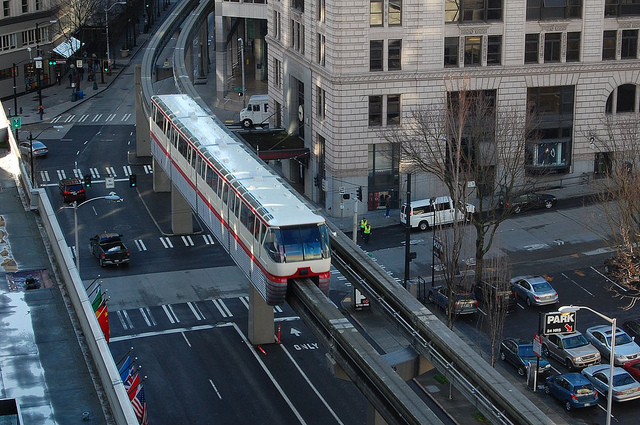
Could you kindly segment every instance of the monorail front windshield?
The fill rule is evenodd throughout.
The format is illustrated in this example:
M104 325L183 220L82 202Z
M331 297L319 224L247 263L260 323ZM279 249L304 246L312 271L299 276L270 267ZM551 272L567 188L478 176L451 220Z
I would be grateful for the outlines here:
M268 229L263 245L269 255L275 262L287 263L313 260L317 260L330 257L329 235L326 224L318 225L315 224L310 226L275 229Z

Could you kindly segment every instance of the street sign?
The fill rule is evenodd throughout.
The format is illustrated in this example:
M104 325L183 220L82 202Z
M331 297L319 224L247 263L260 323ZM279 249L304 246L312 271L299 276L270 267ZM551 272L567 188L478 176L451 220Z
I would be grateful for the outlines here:
M434 236L433 239L433 248L434 254L440 261L444 261L444 247L442 242L438 237Z
M535 334L534 333L533 346L533 351L536 356L540 358L542 357L542 339L541 335Z
M111 189L115 188L115 178L113 177L105 177L105 185L106 189Z
M369 301L362 292L358 289L354 287L353 296L353 307L357 310L361 310L370 308Z
M560 313L562 312L553 312L544 314L542 333L546 335L551 334L565 334L575 332L576 328L576 312Z
M21 116L15 116L11 117L12 128L17 129L21 129Z

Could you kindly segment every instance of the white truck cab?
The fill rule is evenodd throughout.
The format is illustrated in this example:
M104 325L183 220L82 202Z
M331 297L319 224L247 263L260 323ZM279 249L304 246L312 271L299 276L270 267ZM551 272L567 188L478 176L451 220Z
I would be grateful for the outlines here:
M252 95L250 98L246 108L242 109L240 112L240 121L244 129L245 128L252 128L254 125L267 126L270 115L269 110L269 95Z

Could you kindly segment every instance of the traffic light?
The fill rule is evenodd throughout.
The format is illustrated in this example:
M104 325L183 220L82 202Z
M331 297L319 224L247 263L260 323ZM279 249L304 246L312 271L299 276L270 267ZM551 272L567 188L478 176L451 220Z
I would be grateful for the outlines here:
M57 63L55 59L50 59L48 63L49 63L50 66L55 66Z
M360 186L357 190L357 199L360 201L362 201L362 187Z
M111 72L109 62L108 60L103 60L103 66L104 72L108 75L110 75Z
M87 188L91 187L92 182L92 178L90 174L86 174L88 175L84 175L84 186Z
M133 188L136 187L137 184L136 179L136 174L131 174L129 177L129 186Z

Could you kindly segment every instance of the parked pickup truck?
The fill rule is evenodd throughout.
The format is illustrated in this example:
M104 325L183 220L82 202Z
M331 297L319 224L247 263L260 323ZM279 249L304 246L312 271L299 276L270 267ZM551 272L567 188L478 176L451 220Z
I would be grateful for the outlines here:
M101 268L107 265L113 265L128 264L130 260L130 251L122 241L122 235L115 233L103 233L95 236L90 239L91 243L91 251L92 255L99 259Z

